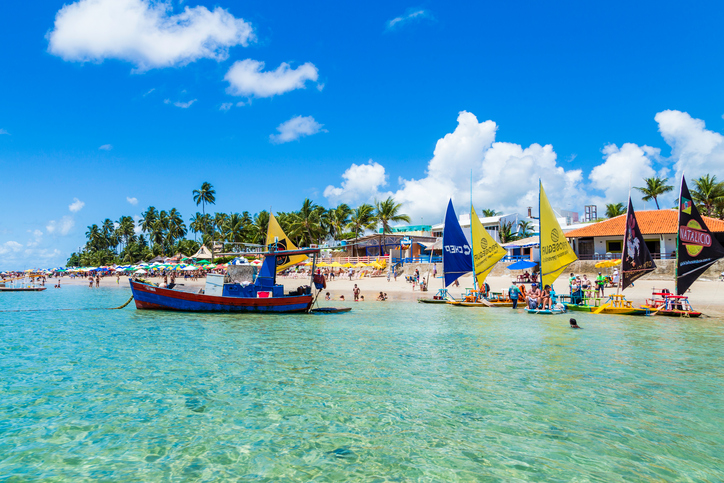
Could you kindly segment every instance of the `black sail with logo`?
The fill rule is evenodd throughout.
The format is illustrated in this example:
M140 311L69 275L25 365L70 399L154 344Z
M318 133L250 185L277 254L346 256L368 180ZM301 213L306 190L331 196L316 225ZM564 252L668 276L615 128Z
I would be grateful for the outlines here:
M629 199L624 238L621 275L622 290L627 288L636 280L646 274L654 270L656 266L648 249L638 226L633 206L630 197Z
M709 267L719 259L724 257L724 249L708 229L694 203L683 176L682 177L681 188L679 200L679 213L677 245L677 262L676 289L677 295L683 295L697 278Z

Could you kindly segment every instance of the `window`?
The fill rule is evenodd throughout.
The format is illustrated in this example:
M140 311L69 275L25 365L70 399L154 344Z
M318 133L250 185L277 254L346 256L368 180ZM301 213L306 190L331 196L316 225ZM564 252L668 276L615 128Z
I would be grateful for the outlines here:
M615 253L621 253L622 251L622 241L607 240L606 243L606 252Z

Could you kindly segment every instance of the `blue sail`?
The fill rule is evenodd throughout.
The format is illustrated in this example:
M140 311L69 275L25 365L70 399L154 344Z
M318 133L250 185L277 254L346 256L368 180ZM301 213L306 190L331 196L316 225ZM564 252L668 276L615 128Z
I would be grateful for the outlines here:
M471 253L471 249L459 223L453 207L452 200L450 200L445 217L445 224L443 234L443 262L444 282L446 287L448 286L461 276L465 274L473 271Z

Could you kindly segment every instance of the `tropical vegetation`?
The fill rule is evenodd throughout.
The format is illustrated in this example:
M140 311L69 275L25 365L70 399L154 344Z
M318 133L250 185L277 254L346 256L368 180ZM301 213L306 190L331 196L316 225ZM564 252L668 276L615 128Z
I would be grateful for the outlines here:
M610 219L611 218L622 215L626 212L626 208L623 202L617 203L610 203L606 204L605 216Z
M116 220L106 219L101 223L88 226L85 246L72 254L68 260L68 266L98 266L112 264L130 264L160 256L167 257L180 253L187 256L193 255L202 244L227 253L237 251L243 245L264 245L270 216L266 210L252 215L249 211L226 213L206 213L205 207L216 204L216 191L210 183L204 182L201 188L192 192L193 200L202 210L192 215L187 225L177 209L159 210L153 206L148 207L138 219L125 215ZM298 211L275 213L276 220L293 243L299 247L322 243L328 240L356 240L367 231L379 228L384 235L392 232L392 223L410 222L410 217L402 212L402 205L390 197L373 205L362 204L354 209L343 203L328 210L306 198Z
M669 178L663 177L656 176L644 179L646 186L642 187L635 187L633 188L643 193L642 200L647 202L653 199L655 202L657 209L660 209L658 201L658 197L673 190L673 186L666 184Z

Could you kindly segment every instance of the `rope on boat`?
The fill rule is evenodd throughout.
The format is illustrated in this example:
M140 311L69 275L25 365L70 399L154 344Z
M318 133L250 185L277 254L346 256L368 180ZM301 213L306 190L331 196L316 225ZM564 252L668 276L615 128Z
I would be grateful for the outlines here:
M54 309L20 309L4 310L0 310L0 312L34 312L57 311L71 311L94 310L119 310L124 308L129 305L134 298L132 295L127 302L122 305L117 307L105 308L98 307L92 308L76 308Z

